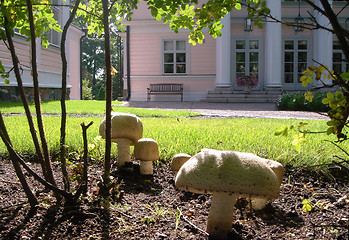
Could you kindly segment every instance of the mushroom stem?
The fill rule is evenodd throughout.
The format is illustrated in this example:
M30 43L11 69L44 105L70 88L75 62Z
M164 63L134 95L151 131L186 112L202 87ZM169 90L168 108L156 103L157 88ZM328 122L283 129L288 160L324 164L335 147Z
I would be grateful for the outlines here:
M140 174L145 175L149 175L153 174L153 162L151 161L140 161Z
M130 151L131 140L130 140L126 138L119 138L117 139L118 151L118 167L120 167L124 166L127 162L131 162Z
M210 238L217 240L222 240L227 238L227 234L231 231L234 211L234 206L238 195L233 194L223 193L213 193L212 195L211 206L209 212L208 220L207 225L207 231L209 234Z

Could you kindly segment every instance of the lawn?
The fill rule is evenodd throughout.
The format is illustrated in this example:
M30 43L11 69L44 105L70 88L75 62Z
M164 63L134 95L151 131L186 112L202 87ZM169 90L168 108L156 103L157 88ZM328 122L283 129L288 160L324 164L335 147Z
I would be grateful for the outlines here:
M297 152L292 146L293 135L291 133L288 138L278 137L274 135L275 130L283 124L287 125L296 124L301 120L294 120L238 118L210 118L194 117L195 113L183 111L167 111L120 107L120 102L113 102L114 110L136 114L142 119L144 130L143 137L152 138L158 141L161 159L168 161L177 153L183 152L193 155L203 148L213 148L255 153L259 156L272 159L295 166L324 164L333 161L333 155L338 154L338 149L324 140L328 139L335 140L323 134L309 136L301 151ZM81 123L95 122L88 130L88 141L94 145L90 153L96 157L102 157L96 149L103 153L103 140L94 139L99 136L98 129L103 116L105 101L67 101L68 113L73 115L67 119L67 142L69 152L81 154L83 149ZM35 154L25 116L6 116L4 119L14 146L21 154ZM60 116L45 116L44 121L46 127L45 131L52 154L59 152ZM60 103L56 102L44 102L42 108L44 113L59 114ZM2 113L21 113L20 104L1 104ZM326 121L320 120L306 120L314 131L326 129ZM4 154L6 150L2 141L0 147L0 154ZM116 145L111 152L116 155ZM344 148L349 147L345 143Z

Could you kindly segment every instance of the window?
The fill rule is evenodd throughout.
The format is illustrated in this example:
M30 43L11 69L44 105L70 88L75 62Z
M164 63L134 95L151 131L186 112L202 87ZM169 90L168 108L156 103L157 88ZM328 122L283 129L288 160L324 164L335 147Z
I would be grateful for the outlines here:
M308 44L310 43L306 40L285 40L284 43L284 84L300 83L300 78L304 70L306 70L308 63L309 49Z
M163 73L166 74L186 74L188 70L187 57L187 48L186 41L184 40L164 40L163 43Z
M260 44L259 40L236 40L235 44L236 54L235 52L236 72L235 77L237 78L243 76L251 74L257 75L258 78L259 68L260 52Z
M53 30L50 30L47 34L47 36L49 43L55 45L59 46L60 44L60 33ZM52 3L52 12L54 15L54 19L59 22L57 23L60 24L60 20L59 20L62 13L61 14L61 9L58 5L58 1L57 0L53 0Z
M333 44L333 69L335 72L335 73L339 74L343 72L347 72L349 69L349 64L345 62L345 58L343 53L340 47L340 45L338 41L334 41Z

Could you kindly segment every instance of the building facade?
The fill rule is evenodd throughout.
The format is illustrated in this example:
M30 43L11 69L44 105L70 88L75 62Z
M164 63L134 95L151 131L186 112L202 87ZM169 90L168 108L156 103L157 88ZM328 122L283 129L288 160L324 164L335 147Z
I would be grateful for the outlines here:
M129 83L130 101L146 101L147 89L150 83L183 83L184 89L184 101L241 102L273 102L284 91L295 91L304 90L299 79L302 72L309 66L316 65L315 60L338 71L347 71L347 66L340 60L341 52L335 37L329 32L321 29L299 31L293 26L288 26L266 19L263 29L256 28L247 17L247 9L234 10L222 19L223 27L221 37L214 39L206 32L204 43L193 46L188 43L188 32L184 30L176 34L170 31L168 26L158 22L152 18L145 2L141 2L131 21L127 22L129 26L129 54L130 70ZM310 22L308 11L312 14L319 23L325 26L330 26L326 18L316 12L305 3L296 1L267 0L267 5L273 16L284 21L293 22L300 17L306 22ZM236 78L251 74L258 76L258 85L251 90L247 92L236 84ZM347 1L332 1L332 6L336 13L340 11L338 18L341 24L347 24L349 17L349 9L343 8ZM179 101L179 96L152 96L152 100L165 101ZM318 0L314 2L321 6Z
M42 100L59 100L61 95L62 79L62 66L60 52L60 45L61 33L50 31L48 37L50 45L47 49L41 45L41 39L37 38L36 42L37 60L40 92ZM79 28L72 26L69 29L66 44L66 52L68 64L68 76L67 89L69 99L80 99L80 39L83 33ZM15 49L22 68L22 79L26 94L28 100L33 100L33 83L31 75L31 57L30 42L26 42L26 37L21 35L16 31L13 40L15 45ZM6 84L0 80L0 101L20 101L16 78L12 71L9 78L10 83ZM70 11L68 6L69 1L59 3L67 6L58 6L52 7L55 18L62 27L69 17ZM4 43L0 41L0 58L4 66L6 71L9 71L13 66L10 52ZM53 1L54 4L59 2Z

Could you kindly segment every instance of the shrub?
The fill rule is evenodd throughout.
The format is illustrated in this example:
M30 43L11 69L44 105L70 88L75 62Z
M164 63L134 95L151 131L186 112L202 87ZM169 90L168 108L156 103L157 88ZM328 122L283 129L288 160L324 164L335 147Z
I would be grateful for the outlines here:
M299 92L295 93L286 93L280 97L277 102L277 109L280 110L302 111L324 112L328 111L329 107L326 105L322 103L322 99L325 97L324 93L319 92L315 93L314 94L314 98L312 102L309 102L305 100L304 93L302 92Z

